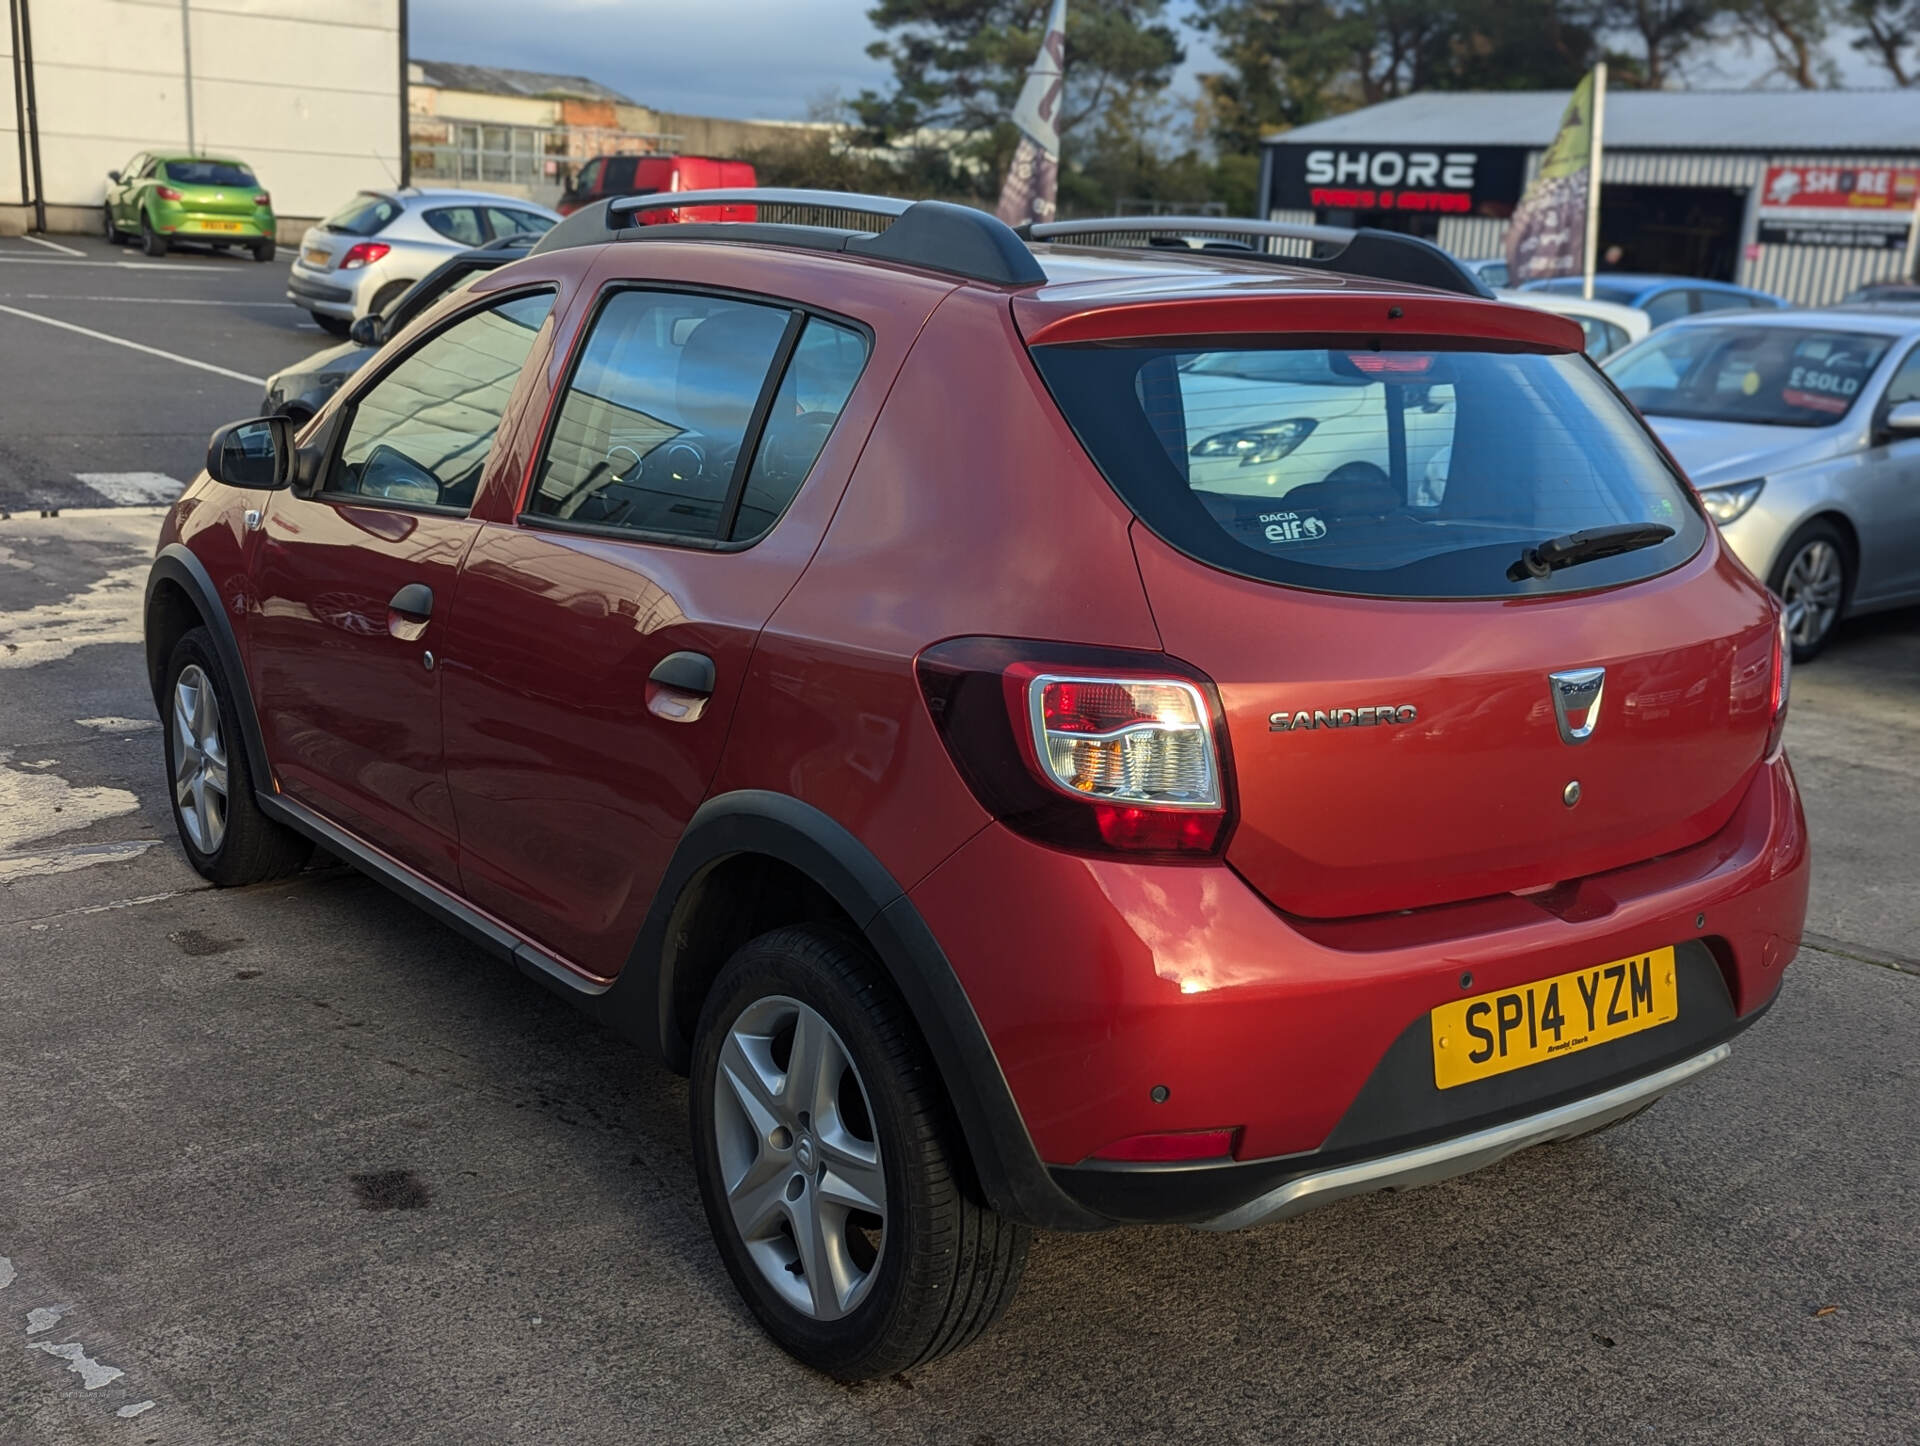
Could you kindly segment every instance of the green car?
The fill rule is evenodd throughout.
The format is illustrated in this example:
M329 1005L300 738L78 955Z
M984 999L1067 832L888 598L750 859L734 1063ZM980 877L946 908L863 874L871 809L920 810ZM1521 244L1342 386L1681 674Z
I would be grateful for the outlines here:
M222 248L235 245L250 248L255 261L267 262L274 257L276 223L268 195L245 162L229 158L158 155L142 151L121 170L109 171L104 211L104 230L109 241L120 243L138 238L149 256L163 256L174 241L190 240Z

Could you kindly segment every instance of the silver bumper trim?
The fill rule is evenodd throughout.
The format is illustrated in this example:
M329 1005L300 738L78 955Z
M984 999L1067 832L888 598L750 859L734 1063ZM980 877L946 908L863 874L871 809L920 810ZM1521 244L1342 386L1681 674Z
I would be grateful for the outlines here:
M1422 1147L1297 1178L1196 1228L1217 1231L1236 1230L1296 1216L1349 1196L1380 1190L1411 1189L1485 1167L1521 1149L1595 1130L1632 1112L1729 1058L1730 1046L1724 1043L1666 1069L1560 1107Z

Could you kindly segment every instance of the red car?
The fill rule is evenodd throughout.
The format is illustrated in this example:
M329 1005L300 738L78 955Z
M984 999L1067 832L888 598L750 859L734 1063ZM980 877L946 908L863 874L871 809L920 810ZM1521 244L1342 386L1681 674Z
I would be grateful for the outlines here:
M584 165L572 186L559 198L555 208L564 216L599 202L619 197L754 186L757 178L751 162L692 155L599 156ZM757 220L754 206L738 203L638 217L648 223L736 221Z
M586 209L391 341L298 436L278 417L227 427L166 523L146 596L146 649L186 854L216 884L245 884L298 870L316 840L690 1075L696 1173L721 1257L757 1318L795 1357L846 1379L894 1372L972 1341L1009 1303L1032 1232L1158 1222L1237 1229L1372 1189L1410 1187L1622 1120L1717 1062L1771 1003L1803 929L1808 835L1782 742L1788 668L1776 603L1723 546L1676 466L1583 353L1571 321L1497 302L1425 242L1361 231L1331 260L1075 244L1086 222L1020 234L965 208L834 197L892 222L877 232L755 223L637 226L640 200Z

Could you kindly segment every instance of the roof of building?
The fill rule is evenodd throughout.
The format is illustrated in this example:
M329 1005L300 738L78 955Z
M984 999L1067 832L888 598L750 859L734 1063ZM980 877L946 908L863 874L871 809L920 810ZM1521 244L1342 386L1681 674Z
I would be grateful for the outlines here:
M409 65L420 70L422 82L445 89L484 94L538 98L570 98L632 105L637 104L625 95L586 77L497 67L412 59Z
M1920 151L1920 89L1798 91L1611 91L1605 100L1604 141L1610 148L1787 152ZM1543 148L1551 143L1569 99L1567 91L1518 91L1510 92L1421 92L1268 136L1269 143L1318 144L1522 145Z

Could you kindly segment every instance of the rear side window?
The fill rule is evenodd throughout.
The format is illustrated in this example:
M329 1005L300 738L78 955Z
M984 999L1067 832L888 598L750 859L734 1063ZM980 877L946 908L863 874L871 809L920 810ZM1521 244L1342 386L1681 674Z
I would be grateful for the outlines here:
M686 541L751 541L773 525L811 469L866 360L866 339L856 331L774 306L684 293L617 291L601 309L562 402L527 510L531 515Z
M1035 350L1040 371L1096 463L1141 519L1168 542L1203 561L1253 578L1328 591L1386 597L1490 597L1586 589L1650 576L1685 561L1705 539L1704 523L1642 426L1582 356L1494 352L1061 346ZM1554 570L1546 578L1508 575L1530 546L1590 528L1649 523L1674 529L1664 542Z
M478 210L470 206L437 208L424 213L424 219L430 228L440 235L465 246L478 247L484 239Z
M381 231L400 214L400 205L390 199L370 193L363 192L322 222L322 230L361 236L372 236Z
M635 182L637 158L630 156L608 158L605 179L602 189L617 194L624 194L631 190Z
M1671 290L1655 295L1642 304L1652 325L1657 327L1689 314L1691 297L1694 293L1682 290Z
M555 224L550 220L536 213L504 207L486 207L485 216L492 236L496 238L520 234L542 235Z
M467 509L472 505L491 446L528 355L554 303L552 292L518 297L458 321L419 345L358 399L326 490L410 506Z

